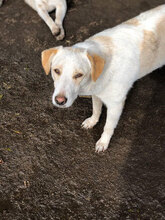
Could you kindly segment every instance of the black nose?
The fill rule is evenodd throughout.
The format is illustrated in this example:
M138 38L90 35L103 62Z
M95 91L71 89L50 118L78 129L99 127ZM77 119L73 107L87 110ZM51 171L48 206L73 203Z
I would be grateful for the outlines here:
M59 95L55 97L55 100L58 105L63 105L67 102L67 98L64 96Z

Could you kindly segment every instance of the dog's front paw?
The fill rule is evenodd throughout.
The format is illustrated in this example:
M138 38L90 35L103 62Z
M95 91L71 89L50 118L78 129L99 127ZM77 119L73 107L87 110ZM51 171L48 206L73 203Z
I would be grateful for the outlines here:
M65 34L61 34L57 36L56 39L56 40L60 41L58 40L63 40L65 36L63 35Z
M82 128L86 129L90 129L94 127L98 121L91 116L92 117L87 118L82 124Z
M55 36L56 36L60 33L60 29L55 23L51 29L52 34Z
M96 144L95 151L96 152L100 153L98 152L104 152L108 147L109 143L104 142L100 139L99 139Z
M57 37L56 36L56 40L63 40L65 36L65 33L63 27L59 26L59 30L60 30Z

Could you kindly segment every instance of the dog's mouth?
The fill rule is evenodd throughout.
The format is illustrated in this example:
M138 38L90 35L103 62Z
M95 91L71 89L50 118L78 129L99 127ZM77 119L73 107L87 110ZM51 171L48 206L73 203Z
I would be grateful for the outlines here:
M69 108L70 106L65 105L61 105L55 104L53 103L54 106L62 109Z

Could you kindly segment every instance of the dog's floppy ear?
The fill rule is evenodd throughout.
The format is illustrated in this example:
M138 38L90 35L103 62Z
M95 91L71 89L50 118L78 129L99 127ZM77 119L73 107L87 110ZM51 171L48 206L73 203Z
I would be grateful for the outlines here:
M52 48L45 50L41 53L41 59L42 65L46 74L47 75L48 75L50 71L51 63L53 56L56 55L57 51L58 53L59 47L56 48Z
M105 60L101 57L95 54L91 55L87 53L87 56L91 63L92 69L92 74L91 72L92 79L95 83L96 81L99 77L103 71L105 63Z

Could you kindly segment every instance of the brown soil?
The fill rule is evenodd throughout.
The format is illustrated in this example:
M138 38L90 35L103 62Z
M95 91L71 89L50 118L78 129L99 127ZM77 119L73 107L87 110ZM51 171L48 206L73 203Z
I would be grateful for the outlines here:
M21 0L8 0L0 10L0 219L13 220L33 219L37 220L64 219L108 219L165 219L165 148L163 144L164 136L164 90L165 68L160 69L135 83L134 88L130 91L125 108L108 150L104 153L98 154L94 152L95 143L99 138L105 122L106 112L104 108L100 123L94 129L87 131L80 129L81 122L91 114L91 100L79 98L71 108L62 110L54 107L51 102L51 97L53 90L53 84L50 76L45 76L40 63L40 54L42 50L61 44L70 45L87 38L91 35L121 22L157 5L164 3L164 0L76 0L70 1L70 6L65 21L66 37L63 42L56 42L47 27L37 14Z

